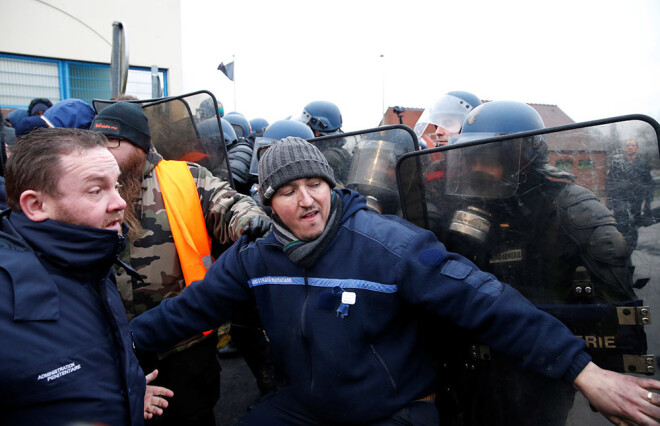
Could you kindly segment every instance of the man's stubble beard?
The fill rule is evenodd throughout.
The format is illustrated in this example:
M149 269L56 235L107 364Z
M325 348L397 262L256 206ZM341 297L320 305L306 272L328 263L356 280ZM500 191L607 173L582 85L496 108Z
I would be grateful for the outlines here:
M138 150L129 156L124 164L120 164L121 173L119 178L120 188L120 195L125 200L127 205L124 214L124 222L130 227L127 236L130 240L135 240L139 238L144 231L140 223L140 218L137 212L136 205L142 202L142 186L144 165L146 160L146 154L143 150Z

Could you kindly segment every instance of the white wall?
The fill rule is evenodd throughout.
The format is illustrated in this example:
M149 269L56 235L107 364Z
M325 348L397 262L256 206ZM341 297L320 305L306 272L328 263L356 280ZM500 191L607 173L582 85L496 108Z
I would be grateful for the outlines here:
M179 0L0 0L0 52L62 59L110 63L112 36L112 22L118 21L123 23L128 41L130 65L148 67L155 65L168 70L168 95L180 94L182 86L181 6Z

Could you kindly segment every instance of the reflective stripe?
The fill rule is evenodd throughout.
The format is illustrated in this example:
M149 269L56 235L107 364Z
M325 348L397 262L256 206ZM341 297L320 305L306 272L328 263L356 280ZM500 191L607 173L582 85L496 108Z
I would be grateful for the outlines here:
M372 291L382 293L395 293L398 289L397 285L376 283L371 281L352 279L342 279L320 278L309 278L309 284L318 287L340 287L344 289L359 289Z
M364 280L350 279L314 278L309 278L307 283L311 286L329 288L340 287L343 289L358 289L372 291L382 293L394 293L398 291L397 285L389 284L383 284ZM252 279L248 283L251 288L264 285L305 285L305 279L302 277L278 277L269 276Z
M304 277L276 277L268 276L266 277L256 278L248 281L250 287L254 287L262 285L305 285Z

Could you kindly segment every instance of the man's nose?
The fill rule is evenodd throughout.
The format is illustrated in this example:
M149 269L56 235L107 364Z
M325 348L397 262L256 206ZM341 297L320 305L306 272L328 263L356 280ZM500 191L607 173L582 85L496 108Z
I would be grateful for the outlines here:
M125 209L127 205L124 199L122 198L117 190L116 189L113 193L112 198L109 204L108 209L108 210L112 211L123 210Z
M301 187L300 191L299 192L299 204L302 206L308 206L312 204L313 203L313 199L310 193L306 187Z

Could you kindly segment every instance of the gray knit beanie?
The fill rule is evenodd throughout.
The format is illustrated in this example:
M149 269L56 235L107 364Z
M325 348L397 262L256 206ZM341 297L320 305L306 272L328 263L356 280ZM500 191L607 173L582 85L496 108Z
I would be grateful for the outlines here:
M265 151L260 160L258 166L259 190L261 201L264 205L269 205L273 195L281 186L296 179L318 177L324 179L333 189L336 184L333 171L330 167L326 159L316 146L298 137L287 137L276 142Z

